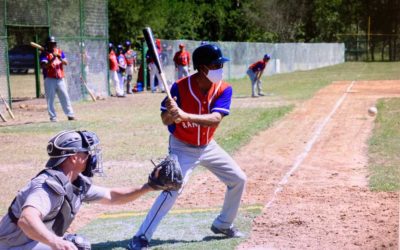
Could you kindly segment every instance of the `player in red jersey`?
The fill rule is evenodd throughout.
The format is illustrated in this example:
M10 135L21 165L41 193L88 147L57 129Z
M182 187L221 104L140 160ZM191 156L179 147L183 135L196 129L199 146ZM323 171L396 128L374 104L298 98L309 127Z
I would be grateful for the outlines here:
M258 92L258 96L264 96L264 93L262 92L261 81L261 77L267 64L271 58L269 54L265 54L263 58L263 60L258 61L249 66L247 73L251 81L252 87L252 97L257 97L256 92L256 87Z
M216 234L222 234L228 237L241 237L245 236L233 224L237 214L246 181L246 175L228 153L223 150L213 138L214 133L224 117L229 115L232 95L232 87L227 83L223 81L223 64L229 60L223 56L221 50L216 45L208 44L198 47L193 53L193 62L194 68L197 72L174 83L171 88L171 94L174 99L165 98L161 104L161 114L162 122L167 126L170 133L169 140L169 152L172 157L176 157L181 167L184 178L184 185L188 180L191 172L199 165L204 166L219 178L227 187L221 212L213 222L210 230ZM156 200L138 231L129 244L127 249L147 249L152 236L162 219L172 207L182 190L171 192L162 192Z
M131 43L128 39L125 43L125 58L127 63L126 74L127 79L126 80L127 94L131 94L133 93L132 90L131 82L133 78L133 72L136 71L136 61L137 55L135 51L131 48Z
M175 53L173 60L175 64L175 67L178 72L178 79L181 79L182 77L186 77L189 75L190 65L190 54L187 50L186 52L185 45L183 44L179 44L179 51Z

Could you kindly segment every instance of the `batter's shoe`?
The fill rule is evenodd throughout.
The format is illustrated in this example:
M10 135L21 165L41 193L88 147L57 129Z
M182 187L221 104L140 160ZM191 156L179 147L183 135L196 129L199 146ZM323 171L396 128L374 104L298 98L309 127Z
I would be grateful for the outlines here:
M228 237L231 238L242 238L246 236L235 227L233 225L231 228L225 229L218 228L213 225L211 227L211 231L216 234L223 234Z
M130 250L148 250L149 244L149 243L145 236L143 235L139 236L134 236L130 242L129 241L128 248Z

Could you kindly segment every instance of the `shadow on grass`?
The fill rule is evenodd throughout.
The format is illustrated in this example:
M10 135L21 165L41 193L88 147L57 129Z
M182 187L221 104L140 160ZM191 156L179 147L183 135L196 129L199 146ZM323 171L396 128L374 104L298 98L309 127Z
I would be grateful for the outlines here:
M150 247L155 247L164 245L169 244L186 244L204 242L211 241L224 240L229 238L230 237L222 236L207 236L200 240L177 240L173 239L163 240L155 239L150 242ZM92 249L93 250L109 249L118 248L123 248L127 249L127 247L131 239L125 239L127 240L112 241L102 242L96 243L91 245Z

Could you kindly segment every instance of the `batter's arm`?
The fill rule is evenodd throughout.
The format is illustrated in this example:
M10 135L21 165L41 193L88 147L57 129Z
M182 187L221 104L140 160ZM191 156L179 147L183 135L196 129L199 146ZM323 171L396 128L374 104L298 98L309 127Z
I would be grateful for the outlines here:
M221 113L217 112L214 112L210 114L201 114L203 115L192 114L182 111L184 110L179 109L178 111L174 112L165 111L161 113L161 115L162 121L164 125L169 125L174 124L176 120L185 121L198 124L202 126L217 127L221 121L223 117Z

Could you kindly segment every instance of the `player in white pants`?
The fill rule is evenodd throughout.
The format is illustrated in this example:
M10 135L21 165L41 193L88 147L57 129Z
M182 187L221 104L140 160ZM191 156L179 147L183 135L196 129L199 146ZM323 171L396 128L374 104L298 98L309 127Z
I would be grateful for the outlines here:
M150 87L152 92L156 92L157 90L158 89L154 86L155 78L156 76L158 80L158 86L160 90L160 91L164 91L164 88L162 83L161 82L161 77L157 68L156 64L154 62L150 62L152 63L149 63L150 73Z

